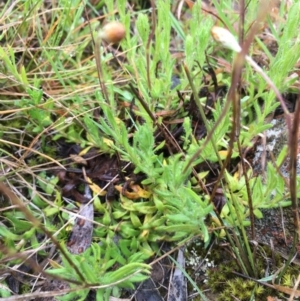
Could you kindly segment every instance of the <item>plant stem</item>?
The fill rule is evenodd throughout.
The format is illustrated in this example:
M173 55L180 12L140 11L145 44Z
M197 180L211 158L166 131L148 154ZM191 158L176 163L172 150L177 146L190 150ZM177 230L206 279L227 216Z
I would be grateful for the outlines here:
M101 61L101 45L102 39L99 37L97 37L95 43L95 58L97 67L98 77L100 85L101 90L104 98L107 103L110 104L110 103L106 87L103 81L103 71Z

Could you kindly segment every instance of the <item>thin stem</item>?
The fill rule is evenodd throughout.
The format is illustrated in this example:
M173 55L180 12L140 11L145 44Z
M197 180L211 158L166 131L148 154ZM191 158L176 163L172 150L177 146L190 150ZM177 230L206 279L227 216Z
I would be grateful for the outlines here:
M275 85L272 81L259 65L249 56L246 56L245 58L246 60L251 66L256 71L262 76L272 89L280 102L282 108L284 112L284 114L288 129L289 133L291 130L291 121L290 114L287 108L283 98L282 98L281 94Z
M187 64L183 64L185 72L187 76L190 86L191 86L195 101L200 113L202 119L206 128L206 130L207 132L211 130L211 128L208 122L206 117L196 89L194 84L187 66L185 65ZM217 155L220 166L222 166L222 161L220 156L218 152L216 144L212 136L211 136L210 140L214 149L216 155ZM186 167L185 170L187 169Z
M101 45L102 39L99 37L97 37L95 43L95 57L98 75L99 82L102 93L105 100L108 104L110 103L106 87L103 81L103 71L101 61Z
M297 237L298 242L299 241L300 235L300 225L298 208L297 189L297 164L298 148L298 144L290 138L289 147L290 145L290 191L292 204L292 208L294 219L294 228L295 226L294 232ZM294 117L292 131L290 135L292 137L297 141L299 136L300 111L300 93L296 103L296 108L294 113Z

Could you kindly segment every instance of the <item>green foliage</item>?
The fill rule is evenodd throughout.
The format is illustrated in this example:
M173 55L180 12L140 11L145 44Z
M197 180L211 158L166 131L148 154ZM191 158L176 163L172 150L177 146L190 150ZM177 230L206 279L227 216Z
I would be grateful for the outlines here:
M0 286L0 296L3 298L9 297L11 296L11 292L8 287L5 283L1 283Z
M127 263L121 251L125 249L124 241L123 241L121 250L118 245L115 244L113 240L107 239L100 244L94 243L83 254L77 255L69 255L72 263L71 263L62 256L63 265L46 271L51 275L64 275L65 280L66 279L81 281L81 276L76 273L74 266L77 267L84 277L86 286L97 286L97 298L103 297L101 300L109 300L109 297L112 293L114 287L129 288L134 289L134 282L140 282L148 278L150 266L138 262L136 255L133 261L129 260ZM59 300L71 300L75 296L83 301L89 292L89 288L69 293L62 297L59 297ZM109 270L114 266L113 272ZM77 286L71 285L72 288ZM119 266L117 270L115 266Z
M62 275L71 280L83 281L76 272L75 266L84 274L84 290L64 295L60 300L84 299L92 286L97 286L97 300L108 300L110 294L119 297L122 288L134 288L134 283L148 278L149 268L144 262L159 254L160 242L180 243L199 235L208 246L214 228L209 223L209 216L216 217L213 206L201 185L214 184L210 178L217 178L228 151L233 114L231 109L224 111L225 97L232 75L220 69L220 57L231 63L233 54L212 43L210 32L214 22L213 17L203 13L200 0L180 18L176 18L173 1L155 0L156 10L129 11L127 1L101 1L94 6L88 1L76 1L58 0L50 4L43 1L15 1L10 10L6 4L0 16L5 30L0 33L0 64L2 92L0 136L2 180L6 182L24 203L32 215L41 221L50 232L54 232L62 246L69 230L63 229L75 219L68 211L76 210L76 206L61 197L59 177L51 176L53 165L66 163L59 160L56 151L61 141L78 145L85 151L94 148L98 153L116 157L122 163L130 163L135 174L144 176L142 181L124 192L125 181L116 189L120 192L112 202L103 202L100 196L94 193L95 221L103 226L94 226L93 243L82 255L71 255L72 265L63 256L61 265L47 270L52 275ZM275 164L268 163L265 175L254 176L252 170L247 171L247 180L242 173L233 173L229 164L220 184L227 202L220 215L224 225L239 234L249 222L250 210L247 183L250 189L255 217L262 218L262 209L288 205L286 183L278 174ZM298 25L299 21L299 3L295 1L289 10L286 21L276 27L269 18L268 25L278 44L277 55L273 54L258 37L253 49L264 52L270 62L266 71L281 92L294 89L289 76L294 70L300 54ZM265 121L278 104L265 81L249 67L245 67L241 82L243 89L241 104L242 116L238 138L242 149L252 147L254 138L272 126ZM35 229L22 211L8 206L1 215L0 240L9 252L16 253L42 247L40 229ZM92 39L99 27L99 12L106 16L106 20L120 20L126 28L126 36L118 48L101 44L102 84L106 87L108 100L100 88L95 62ZM228 282L223 292L223 300L229 299L226 289L235 290L236 299L247 300L254 296L259 300L262 289L249 281L242 283L238 278L227 281L230 271L221 267L219 283ZM219 17L233 33L236 14L224 14L231 9L232 1L213 1ZM205 111L204 120L191 116L191 85L182 67L184 61L200 99L197 105ZM245 29L250 29L257 13L257 4L253 0L247 7ZM198 140L196 133L198 124L206 124L208 134L218 121L208 142L206 137ZM202 182L191 176L190 160L200 148L199 156L191 163ZM212 74L204 72L208 66L215 70L219 91L215 91ZM232 152L233 165L242 158L235 142ZM277 167L283 162L287 152L286 146L275 160ZM178 129L181 134L175 137L180 149L171 144L171 137ZM201 94L203 88L214 101L212 105ZM175 74L181 83L174 89L172 79ZM46 252L39 249L37 259L44 259ZM3 297L9 296L4 284L0 291ZM292 282L288 275L284 275L285 283ZM206 163L205 167L199 169L199 163ZM20 260L10 260L9 265L14 264ZM140 6L145 5L140 1L133 1ZM242 262L238 250L235 255ZM281 7L280 18L285 17ZM217 165L215 170L206 166ZM177 60L177 54L185 56Z
M290 204L290 202L284 199L285 183L283 178L276 176L276 169L269 163L267 167L267 173L263 183L262 177L254 177L250 179L249 184L252 193L251 196L252 197L254 213L258 219L263 217L260 209L271 208L282 206L286 206ZM231 210L229 209L230 203L229 203L223 208L222 213L223 217L233 225L237 224L236 218L238 213L244 221L249 215L247 190L245 182L245 178L238 179L228 174L227 175L229 181L228 201L229 202L233 197L235 201ZM249 171L249 176L252 174Z

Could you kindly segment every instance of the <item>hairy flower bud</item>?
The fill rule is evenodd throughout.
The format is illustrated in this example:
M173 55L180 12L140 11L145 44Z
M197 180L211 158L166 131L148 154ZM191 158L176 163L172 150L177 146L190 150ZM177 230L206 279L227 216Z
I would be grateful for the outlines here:
M224 28L217 26L213 26L211 30L212 38L213 36L214 40L222 44L223 47L227 48L236 52L240 52L241 50L241 48L236 39L231 33L231 32Z
M116 21L112 21L114 22L107 23L98 34L98 37L106 41L106 42L114 44L119 42L124 38L126 33L125 28L125 26L121 23Z

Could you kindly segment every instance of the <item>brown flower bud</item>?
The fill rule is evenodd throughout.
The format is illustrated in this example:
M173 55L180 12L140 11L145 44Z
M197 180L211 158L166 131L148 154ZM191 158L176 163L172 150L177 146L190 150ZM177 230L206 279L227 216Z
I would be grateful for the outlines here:
M102 28L103 29L99 32L98 37L99 37L109 43L110 43L114 44L119 42L124 38L126 33L125 28L125 27L122 23L115 21L108 23Z

